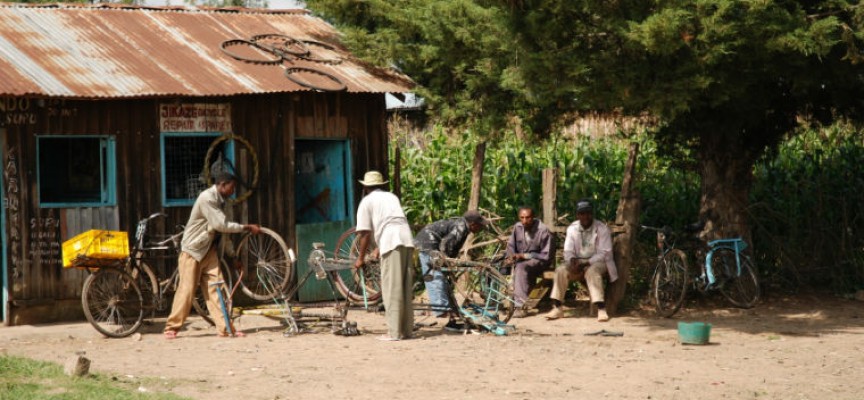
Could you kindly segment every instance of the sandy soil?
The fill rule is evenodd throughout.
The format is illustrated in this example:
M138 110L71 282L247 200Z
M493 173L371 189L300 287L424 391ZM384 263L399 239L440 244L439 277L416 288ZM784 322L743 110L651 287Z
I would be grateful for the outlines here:
M86 323L0 328L0 352L62 363L80 350L92 361L92 370L138 384L141 391L167 391L198 399L431 399L448 398L471 399L750 399L864 399L864 302L821 295L801 295L763 300L754 310L740 310L718 305L690 306L671 319L658 319L643 311L634 311L602 324L587 316L587 305L575 302L569 318L548 322L540 316L512 320L517 332L504 338L482 333L466 335L442 331L443 319L435 326L422 328L414 340L386 343L375 339L385 330L382 316L353 309L349 314L365 334L347 338L323 332L284 337L279 322L260 316L243 316L239 322L246 338L227 339L214 337L214 330L195 316L177 340L165 341L160 334L163 319L143 328L139 337L104 339ZM710 345L699 346L678 344L677 321L706 321L713 324ZM623 332L623 337L585 336L600 329ZM419 322L435 321L418 317Z

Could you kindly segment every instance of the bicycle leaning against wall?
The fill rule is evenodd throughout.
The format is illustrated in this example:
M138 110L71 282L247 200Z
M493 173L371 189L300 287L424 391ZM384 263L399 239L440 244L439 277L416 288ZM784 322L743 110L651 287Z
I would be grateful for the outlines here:
M749 308L755 305L761 295L755 266L749 256L742 252L749 246L742 238L730 238L713 240L704 245L694 234L702 229L699 224L691 224L682 232L676 232L667 226L661 228L642 225L642 230L656 231L658 252L657 261L651 280L650 294L658 315L662 317L671 317L680 309L690 287L702 293L718 290L736 307ZM688 264L688 252L694 256L699 268L691 269Z
M82 305L86 318L97 331L109 337L119 338L130 335L139 329L145 318L152 318L157 311L163 311L170 306L170 295L174 293L179 281L176 265L183 233L182 225L178 227L177 232L166 236L153 235L150 231L152 221L158 218L164 218L165 214L155 213L138 222L133 245L128 257L117 260L102 260L91 258L76 260L76 266L86 268L93 273L85 280L82 295ZM238 287L249 297L256 300L267 300L284 290L292 280L294 268L289 250L281 237L271 230L262 227L259 235L244 233L238 237L235 255L220 254L220 269L224 284L219 287L227 304L227 315L231 316L231 298ZM200 289L193 306L197 313L212 325Z

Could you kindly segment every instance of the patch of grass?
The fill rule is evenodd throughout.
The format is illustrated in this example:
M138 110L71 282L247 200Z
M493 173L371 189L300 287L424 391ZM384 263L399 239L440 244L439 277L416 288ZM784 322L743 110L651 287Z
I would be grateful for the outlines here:
M140 382L120 381L115 378L96 374L78 378L66 376L61 365L53 363L33 360L20 357L1 355L0 360L0 400L38 400L42 399L83 400L96 400L101 399L120 400L131 399L164 400L178 400L186 398L167 393L139 392ZM152 385L155 381L148 380Z

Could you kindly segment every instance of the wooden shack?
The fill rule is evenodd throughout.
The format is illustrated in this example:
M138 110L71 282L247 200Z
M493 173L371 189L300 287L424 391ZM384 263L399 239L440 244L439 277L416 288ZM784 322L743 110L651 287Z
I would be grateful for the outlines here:
M2 304L0 318L7 325L81 319L80 294L87 271L62 268L61 242L92 228L134 232L136 221L157 211L168 214L165 230L186 222L195 196L206 186L200 178L209 147L227 133L243 140L226 140L220 151L248 181L256 171L260 177L252 195L233 210L240 221L260 224L278 232L303 260L312 241L333 244L340 233L352 226L359 187L356 177L369 169L387 170L387 139L384 94L410 91L411 81L391 71L375 69L354 59L338 42L338 34L329 24L301 10L197 9L111 5L25 5L0 3L0 159L2 163L0 229L2 236ZM266 52L248 42L273 37L277 45L307 48L306 54ZM315 292L300 295L315 301Z

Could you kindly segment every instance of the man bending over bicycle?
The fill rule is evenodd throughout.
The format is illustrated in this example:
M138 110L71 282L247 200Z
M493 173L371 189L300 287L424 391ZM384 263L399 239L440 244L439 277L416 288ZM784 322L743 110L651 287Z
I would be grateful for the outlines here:
M450 312L451 308L448 298L449 289L442 272L431 268L431 259L430 252L437 251L447 257L455 258L467 239L469 233L477 233L487 225L487 220L474 210L469 210L460 217L441 220L432 223L420 230L414 239L415 248L419 250L419 259L424 280L424 284L431 308L437 318L452 317L444 329L455 330L460 330Z
M217 335L221 337L229 336L222 310L218 302L217 292L218 287L212 284L220 281L219 262L214 240L217 233L237 233L247 230L254 234L260 233L260 226L253 224L241 224L229 221L230 207L226 209L227 198L234 194L236 182L234 176L226 172L221 172L215 175L215 185L200 193L194 204L184 231L178 264L179 282L173 301L171 312L166 322L164 333L165 339L174 339L188 316L198 287L207 288L204 292L208 310L217 328ZM241 332L237 332L236 336L244 336Z
M598 321L604 322L609 320L604 304L605 290L602 276L607 275L610 283L618 279L617 268L613 260L611 233L610 229L603 222L594 220L592 205L587 199L578 201L576 210L577 220L567 228L564 246L564 265L556 267L552 292L550 296L553 303L553 308L545 317L550 320L560 318L564 315L561 307L570 281L575 280L580 281L584 279L588 287L591 301L598 307Z

